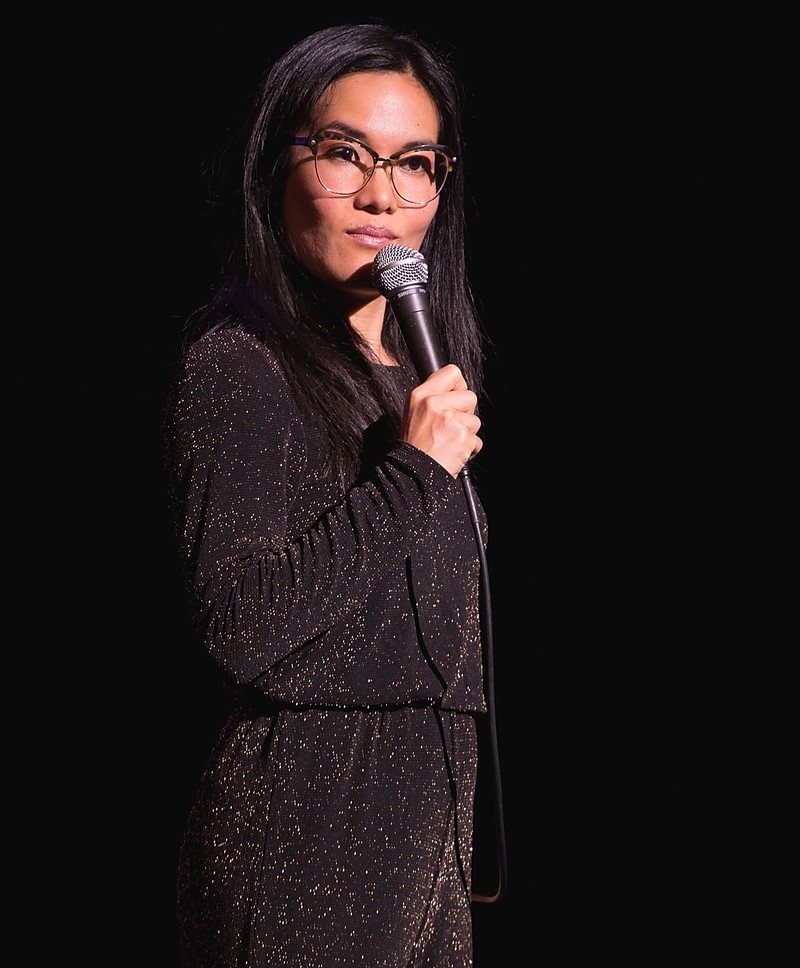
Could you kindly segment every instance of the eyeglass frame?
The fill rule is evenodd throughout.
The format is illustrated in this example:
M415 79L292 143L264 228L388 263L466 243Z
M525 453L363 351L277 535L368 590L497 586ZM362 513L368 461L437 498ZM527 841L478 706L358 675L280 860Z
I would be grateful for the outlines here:
M458 159L447 145L440 144L424 143L412 146L393 153L388 157L382 157L372 148L357 138L331 129L326 129L308 137L295 136L289 141L292 145L308 147L311 151L314 159L315 173L319 183L324 190L339 197L350 197L363 190L371 180L379 162L384 162L389 165L390 180L395 193L407 203L420 206L428 204L439 196ZM373 158L373 165L363 183L358 189L350 192L337 192L327 187L322 181L317 164L317 145L325 140L349 142L362 148ZM443 155L447 163L444 179L435 194L423 203L406 198L397 188L394 179L394 170L401 156L416 151L437 151Z

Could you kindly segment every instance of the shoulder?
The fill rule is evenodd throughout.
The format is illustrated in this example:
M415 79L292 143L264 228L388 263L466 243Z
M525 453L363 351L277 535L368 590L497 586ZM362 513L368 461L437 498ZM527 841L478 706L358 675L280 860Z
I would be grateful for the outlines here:
M225 329L207 333L185 348L173 377L176 390L189 388L195 393L216 398L247 397L251 395L290 398L292 394L274 354L260 339L243 329Z
M257 375L262 378L281 377L280 369L272 351L259 339L243 329L230 328L218 330L205 334L186 348L179 366L179 372L221 378L236 376Z
M222 425L234 420L245 425L262 420L267 416L280 421L292 419L296 412L294 396L272 351L257 337L241 329L225 329L207 333L185 348L174 374L166 405L167 422L183 421Z

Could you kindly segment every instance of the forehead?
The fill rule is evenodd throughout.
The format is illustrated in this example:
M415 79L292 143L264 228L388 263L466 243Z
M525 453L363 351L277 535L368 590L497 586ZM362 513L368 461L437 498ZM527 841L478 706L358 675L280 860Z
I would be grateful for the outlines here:
M386 141L399 145L422 141L437 141L439 134L439 119L436 105L427 90L415 79L404 74L364 72L346 76L335 82L327 89L314 111L313 124L314 128L335 127L338 122L350 132L371 144Z

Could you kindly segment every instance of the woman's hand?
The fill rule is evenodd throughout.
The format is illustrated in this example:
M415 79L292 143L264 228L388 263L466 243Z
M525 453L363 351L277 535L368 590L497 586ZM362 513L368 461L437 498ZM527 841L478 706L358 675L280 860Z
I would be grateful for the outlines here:
M460 369L455 364L448 364L433 373L408 395L401 431L401 439L427 454L443 466L453 477L457 477L465 464L481 450L483 442L477 434L482 422L474 413L477 402L477 395L468 388Z

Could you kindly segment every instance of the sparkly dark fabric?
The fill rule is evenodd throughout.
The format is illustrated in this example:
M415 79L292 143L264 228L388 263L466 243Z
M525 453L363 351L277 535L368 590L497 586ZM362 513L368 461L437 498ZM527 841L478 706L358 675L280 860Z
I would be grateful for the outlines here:
M208 763L186 828L178 874L178 913L184 968L468 968L472 963L471 908L472 813L477 771L476 715L485 712L480 652L479 561L462 485L426 455L405 443L392 446L364 482L346 490L335 478L321 474L326 441L314 423L300 413L268 349L244 331L228 330L207 335L187 351L166 407L165 438L176 526L189 592L208 651L232 685L233 710Z

